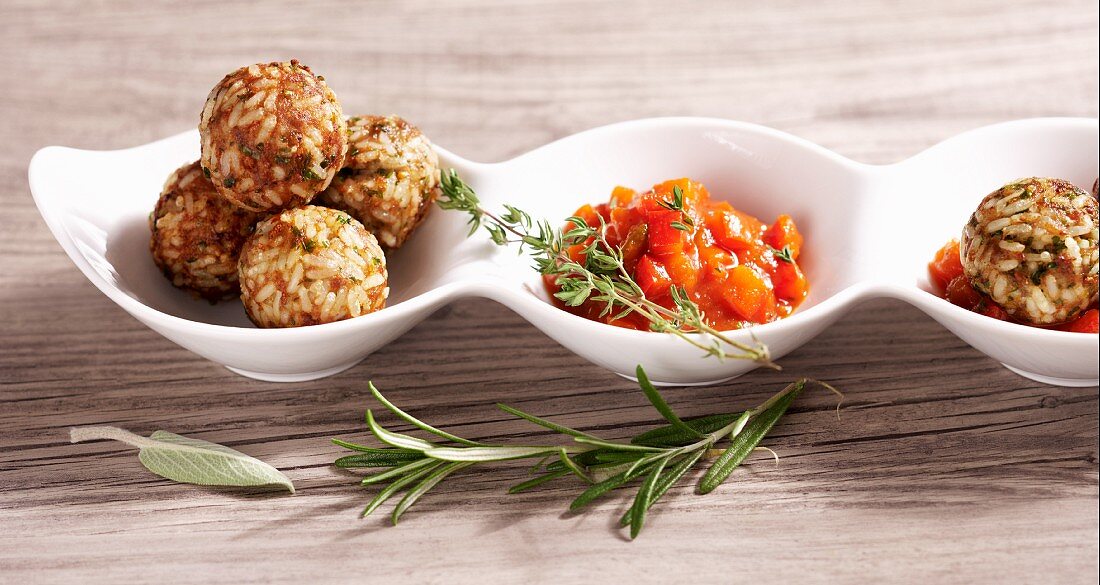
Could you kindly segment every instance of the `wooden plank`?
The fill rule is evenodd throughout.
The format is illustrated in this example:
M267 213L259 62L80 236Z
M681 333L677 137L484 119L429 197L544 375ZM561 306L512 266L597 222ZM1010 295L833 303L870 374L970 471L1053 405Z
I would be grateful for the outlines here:
M491 408L498 400L609 437L624 437L657 421L634 385L584 362L491 301L463 300L442 310L350 371L325 380L283 386L244 379L175 346L128 317L82 278L54 242L30 199L24 172L33 150L51 143L98 149L133 146L195 126L205 92L225 73L246 62L297 57L327 76L349 112L398 112L419 124L437 143L476 160L499 160L591 126L644 116L707 115L759 122L800 135L859 160L883 164L904 158L958 132L999 120L1042 115L1093 116L1098 112L1097 5L1087 2L976 2L860 0L843 4L700 2L684 7L658 2L381 2L368 5L276 1L260 7L205 1L179 5L126 1L42 3L18 0L0 6L0 42L10 82L0 85L0 520L0 582L79 581L324 582L357 580L436 582L754 580L812 582L923 581L968 583L1094 581L1098 562L1098 388L1056 389L1019 378L970 348L919 312L890 300L869 303L784 360L787 374L757 373L721 386L672 391L669 399L685 417L735 409L761 401L796 373L832 381L849 395L839 422L827 392L802 397L768 443L782 455L778 469L765 457L752 459L737 479L704 498L683 486L657 507L640 541L627 544L612 523L627 502L613 497L584 515L562 514L577 485L565 483L519 496L502 493L525 474L521 464L465 473L441 485L395 529L378 519L355 520L369 493L329 464L338 454L329 437L363 437L368 378L416 415L469 437L519 442L546 435ZM110 443L69 445L66 429L80 424L118 424L142 433L162 428L231 445L284 469L300 490L291 497L173 485L142 470L132 452Z

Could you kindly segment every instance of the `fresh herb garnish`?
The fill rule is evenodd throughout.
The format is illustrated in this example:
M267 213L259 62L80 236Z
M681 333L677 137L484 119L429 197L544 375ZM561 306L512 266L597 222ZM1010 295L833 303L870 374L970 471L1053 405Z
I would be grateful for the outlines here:
M658 202L658 205L671 211L677 211L681 213L681 219L670 224L672 228L682 231L687 231L695 226L694 221L690 216L684 207L684 197L682 189L677 184L673 188L673 200L669 201L663 200Z
M272 466L228 447L159 430L147 438L116 427L101 426L97 427L79 427L69 430L72 443L93 440L107 439L119 441L139 448L139 460L150 471L162 477L179 482L210 486L234 486L243 487L266 486L283 488L293 493L295 488L288 478Z
M566 221L572 226L563 231L552 228L546 220L534 222L528 213L505 204L506 213L498 216L482 208L475 192L452 169L442 174L441 185L442 194L437 202L441 208L469 213L470 236L483 226L495 244L502 245L516 244L522 254L525 249L534 260L534 268L541 274L553 277L559 290L554 297L569 306L578 306L590 299L605 304L601 316L613 315L616 319L635 313L648 321L651 330L671 334L704 351L707 355L720 358L751 359L771 368L779 369L771 360L766 346L758 342L751 344L735 341L706 323L705 316L683 288L674 286L669 289L674 308L665 307L648 299L626 268L621 250L606 239L606 223L600 218L600 226L591 226L581 217L571 217ZM574 260L566 251L574 245L583 245L584 263ZM677 186L671 206L683 207L683 195Z
M573 439L567 442L538 445L501 445L466 439L431 426L398 408L369 383L374 398L393 414L417 428L442 439L430 441L384 429L370 409L366 413L367 425L375 438L389 447L377 448L336 439L332 442L356 453L336 460L334 465L344 468L389 468L361 479L362 486L384 485L361 513L366 517L403 490L407 490L390 515L394 525L415 502L450 474L478 464L533 458L538 461L529 472L534 477L510 487L509 493L518 493L572 474L589 485L570 503L569 510L576 511L614 490L641 479L641 484L620 524L629 527L632 539L642 530L648 510L670 489L705 458L716 457L696 486L699 494L707 494L727 480L735 469L756 449L767 449L758 445L807 385L813 383L840 394L828 384L804 379L792 383L757 407L738 412L682 421L648 379L641 365L635 370L641 389L655 409L671 424L636 435L630 442L608 441L586 432L570 428L502 404L497 405L500 410Z
M793 259L792 252L789 246L784 246L783 248L778 250L773 248L773 253L776 258L787 263L794 264L795 260Z

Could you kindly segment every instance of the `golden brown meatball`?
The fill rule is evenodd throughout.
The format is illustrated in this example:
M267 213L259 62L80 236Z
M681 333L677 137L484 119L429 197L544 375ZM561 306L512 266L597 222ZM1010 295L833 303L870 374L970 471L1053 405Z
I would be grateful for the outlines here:
M961 252L965 273L974 287L987 294L1014 319L1034 325L1050 325L1066 322L1076 317L1098 298L1098 211L1096 198L1064 180L1045 178L1026 178L1010 183L985 197L963 230Z
M278 213L260 222L242 250L239 262L241 297L249 317L258 327L292 327L328 323L366 314L383 308L389 292L385 258L376 240L360 223L343 212L319 206L308 205Z
M423 218L439 194L440 173L437 156L427 138L415 127L400 117L362 116L349 120L349 151L345 166L322 195L321 200L325 205L346 211L365 225L387 249L399 248Z
M257 64L242 68L226 76L210 92L200 118L202 165L221 194L243 208L254 211L276 210L306 204L327 187L342 164L347 150L347 126L337 99L324 80L296 61L285 63Z
M151 237L150 247L154 261L173 285L200 297L215 301L236 296L239 292L237 262L241 247L250 234L257 218L256 214L244 210L223 199L202 172L200 164L196 161L173 172L167 181L150 217Z

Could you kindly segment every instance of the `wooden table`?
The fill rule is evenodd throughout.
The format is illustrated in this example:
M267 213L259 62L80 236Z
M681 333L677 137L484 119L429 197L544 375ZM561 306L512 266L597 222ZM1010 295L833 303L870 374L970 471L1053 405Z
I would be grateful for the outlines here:
M32 203L24 173L33 150L54 143L101 150L138 145L194 126L207 90L225 73L245 63L296 57L327 76L349 113L397 112L419 124L437 143L476 160L502 160L579 129L658 114L715 116L767 124L867 162L894 162L961 131L1001 120L1043 115L1098 116L1097 5L1093 2L996 1L702 2L678 7L662 2L382 2L355 7L346 2L274 2L260 9L204 0L185 8L163 3L14 0L0 7L0 45L8 74L0 93L0 582L38 582L589 582L775 581L780 582L1094 582L1098 563L1098 388L1059 389L1021 379L969 347L918 311L892 301L869 303L783 361L788 371L828 380L848 391L847 407L837 421L828 394L805 395L767 444L783 456L778 469L765 457L753 458L734 480L705 498L680 487L656 509L639 541L627 543L612 523L626 501L611 497L585 515L562 514L577 485L566 483L524 495L503 494L525 471L518 464L457 476L425 499L396 529L379 518L355 519L369 493L329 464L339 452L330 437L363 437L367 379L415 414L467 436L514 442L546 436L493 410L496 400L612 437L624 437L656 421L635 386L581 360L489 300L456 302L348 372L316 382L281 385L245 380L172 344L120 311L81 276L51 237ZM145 433L162 428L230 445L284 469L300 490L291 497L172 484L143 470L132 451L115 443L68 444L69 426L112 423ZM756 372L730 384L671 392L670 399L683 415L699 415L756 404L791 376Z

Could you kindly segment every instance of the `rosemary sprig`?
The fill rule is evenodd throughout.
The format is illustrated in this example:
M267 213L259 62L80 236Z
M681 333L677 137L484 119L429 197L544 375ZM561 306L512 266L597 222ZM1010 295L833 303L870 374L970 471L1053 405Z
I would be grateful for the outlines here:
M335 465L344 468L387 468L361 479L362 485L384 485L362 512L363 517L372 513L386 501L404 492L390 517L395 525L416 501L451 474L474 465L520 459L538 460L530 470L531 478L509 488L509 493L519 493L572 474L589 485L570 503L570 511L577 511L617 488L642 480L630 507L620 521L630 528L630 538L637 537L645 522L647 512L662 496L705 458L716 457L696 487L702 495L710 492L727 480L735 469L756 449L765 436L809 383L814 383L839 394L831 385L805 379L797 380L755 408L736 413L681 420L648 379L641 365L635 370L640 385L648 400L669 424L636 436L628 442L610 441L544 419L503 404L496 405L505 412L570 438L565 442L534 445L499 445L465 439L441 430L406 413L383 396L373 384L368 385L375 399L393 414L417 428L438 438L431 441L386 430L376 419L373 411L366 411L367 425L376 439L389 447L377 448L334 439L334 443L356 453L336 460Z
M505 205L505 213L498 215L481 208L478 196L458 175L454 168L442 174L441 186L442 194L438 201L440 208L465 212L469 215L470 236L483 226L497 245L518 245L521 254L525 250L533 258L535 271L553 277L560 290L554 296L568 306L578 306L591 299L605 304L601 316L614 314L616 319L634 313L646 319L653 331L674 335L703 351L708 356L752 360L774 369L780 369L771 359L766 345L759 342L748 344L734 340L706 323L705 315L681 287L670 288L674 309L649 300L626 268L621 250L606 240L607 225L601 217L599 226L591 226L582 218L573 216L566 220L572 226L565 230L555 229L545 220L534 222L529 214L513 206ZM674 228L685 230L694 223L684 209L682 191L677 187L672 201L664 203L666 208L682 213ZM583 263L575 261L568 253L569 247L585 244Z

